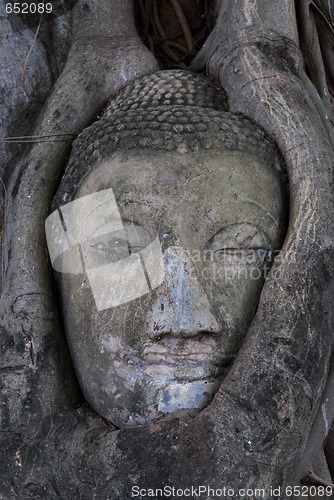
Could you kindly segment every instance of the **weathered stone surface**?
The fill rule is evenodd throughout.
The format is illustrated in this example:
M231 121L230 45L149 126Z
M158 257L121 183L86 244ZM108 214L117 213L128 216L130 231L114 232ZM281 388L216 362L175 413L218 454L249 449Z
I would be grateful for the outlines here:
M77 241L79 228L90 227L89 234L82 235L81 252L85 267L80 274L64 262L59 277L67 336L82 390L92 407L117 426L144 424L180 409L201 409L210 402L227 372L226 366L235 358L254 314L265 278L269 271L274 251L278 249L285 231L286 201L283 194L278 161L264 134L248 121L222 110L223 101L206 78L183 71L157 72L137 82L119 95L109 106L101 119L80 134L73 147L68 167L56 196L56 206L60 207L69 240ZM136 261L156 238L160 239L162 276L152 288L147 288L141 264L135 272ZM124 225L112 233L109 227L112 216L110 200L101 196L112 190ZM145 265L150 265L154 280L158 271L157 255L152 255ZM130 295L128 289L138 288L138 295Z

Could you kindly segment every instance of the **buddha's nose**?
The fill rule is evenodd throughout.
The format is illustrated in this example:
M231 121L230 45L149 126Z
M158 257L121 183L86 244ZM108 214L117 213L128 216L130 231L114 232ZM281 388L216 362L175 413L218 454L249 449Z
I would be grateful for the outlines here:
M206 295L198 280L197 271L191 260L189 252L178 246L172 246L167 249L164 254L165 279L157 291L158 295L148 316L148 328L151 338L155 339L163 335L172 335L173 337L186 338L195 336L201 334L217 334L221 331L219 325L210 310L210 305Z

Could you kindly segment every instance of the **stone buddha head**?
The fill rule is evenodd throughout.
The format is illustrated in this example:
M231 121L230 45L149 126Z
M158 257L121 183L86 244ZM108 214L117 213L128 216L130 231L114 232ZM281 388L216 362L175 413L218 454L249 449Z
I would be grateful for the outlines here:
M220 96L204 77L180 71L159 72L145 78L120 94L99 120L81 134L75 142L68 166L54 202L54 214L59 222L57 231L54 224L47 229L49 248L59 237L59 231L69 238L72 252L63 252L64 262L59 268L59 282L66 332L78 379L85 397L94 409L117 426L140 424L152 421L177 410L202 408L210 402L237 354L256 310L262 287L275 252L281 245L285 227L285 197L277 159L263 133L246 120L226 112Z

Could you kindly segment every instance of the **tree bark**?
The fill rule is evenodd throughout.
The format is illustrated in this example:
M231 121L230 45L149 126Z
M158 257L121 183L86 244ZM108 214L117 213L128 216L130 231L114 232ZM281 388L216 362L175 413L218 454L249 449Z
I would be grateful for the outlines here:
M304 84L305 78L302 56L298 44L297 29L293 2L255 2L246 0L237 3L223 2L208 59L208 73L219 81L227 93L231 111L241 113L261 126L277 144L287 165L290 183L290 226L282 252L281 278L268 280L256 317L242 352L252 354L251 362L244 356L239 356L235 368L234 386L245 376L244 392L248 386L252 393L249 398L254 408L262 408L263 424L272 433L274 421L272 411L276 407L275 443L278 450L272 468L279 463L280 459L289 461L284 482L290 484L299 479L295 474L295 466L300 460L315 416L320 403L321 393L325 385L333 347L332 305L327 301L332 295L333 259L333 148L322 122ZM260 368L267 385L265 408L261 403L262 397L254 383ZM286 405L284 420L279 423L281 403ZM231 387L233 397L240 400L239 394ZM260 473L265 476L265 466Z
M290 225L281 256L277 260L265 285L257 313L238 357L212 404L199 413L181 412L151 425L116 430L83 403L76 385L57 310L44 236L44 224L70 148L70 141L43 142L34 145L21 161L13 174L9 188L5 241L5 278L1 302L2 384L2 445L6 459L0 465L4 498L77 498L128 499L135 484L143 488L162 488L165 484L183 488L205 484L213 489L234 488L230 498L239 498L239 488L265 489L265 498L272 498L271 488L282 488L282 499L286 498L284 487L299 482L309 465L301 460L306 449L311 463L317 454L315 447L307 447L312 427L324 404L328 421L332 420L333 408L325 400L332 387L327 383L333 346L333 262L333 146L306 87L302 55L299 48L294 3L290 0L273 3L268 0L225 0L221 5L217 25L208 43L208 73L219 81L227 93L231 111L241 113L262 127L278 146L288 169L290 184ZM93 120L105 101L129 81L156 70L156 62L138 39L133 24L130 2L79 1L75 7L73 40L66 65L52 92L34 131L34 135L56 134L63 140L68 133L75 135ZM254 490L253 499L264 498Z

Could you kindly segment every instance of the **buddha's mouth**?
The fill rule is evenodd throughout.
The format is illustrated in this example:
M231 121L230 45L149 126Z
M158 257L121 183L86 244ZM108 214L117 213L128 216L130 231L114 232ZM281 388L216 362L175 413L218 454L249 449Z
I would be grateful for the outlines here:
M177 366L182 366L186 365L189 366L200 365L208 363L216 364L218 360L210 346L195 346L195 349L187 348L177 348L154 345L151 345L145 349L143 353L143 360L150 364L161 364Z
M195 341L190 338L184 339L170 337L159 341L153 341L146 345L141 356L128 353L124 359L127 364L137 368L145 375L156 381L164 382L167 381L177 381L186 382L198 380L209 380L221 378L229 371L225 365L230 361L230 357L225 359L221 354L217 348L217 344L214 338L207 338L200 341Z
M166 335L157 341L155 340L147 344L143 351L143 360L148 363L153 364L161 364L177 366L193 366L198 365L202 366L208 364L220 367L228 363L233 357L233 355L223 353L218 340L217 336L202 335L194 337L182 338L170 335Z
M215 379L221 379L225 373L224 367L218 367L210 363L195 364L189 363L179 364L176 362L173 364L161 363L149 363L142 367L142 371L144 374L157 382L163 383L168 382L190 382L202 380L211 381Z

